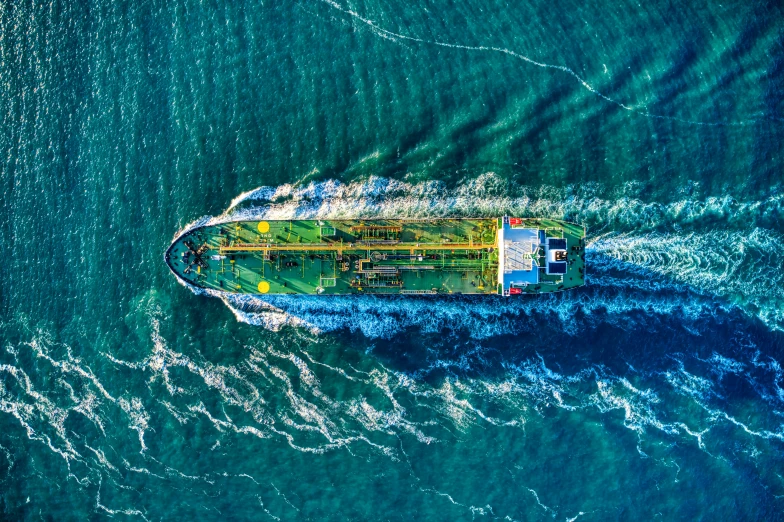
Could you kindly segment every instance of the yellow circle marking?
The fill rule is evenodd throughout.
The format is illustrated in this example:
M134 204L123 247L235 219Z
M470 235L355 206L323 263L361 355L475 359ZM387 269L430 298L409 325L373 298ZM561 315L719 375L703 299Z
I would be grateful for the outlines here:
M269 283L265 281L261 281L258 285L258 291L263 294L268 293L270 289L270 287Z
M257 227L259 232L261 233L265 233L269 232L270 227L269 223L265 221L262 221L258 223Z

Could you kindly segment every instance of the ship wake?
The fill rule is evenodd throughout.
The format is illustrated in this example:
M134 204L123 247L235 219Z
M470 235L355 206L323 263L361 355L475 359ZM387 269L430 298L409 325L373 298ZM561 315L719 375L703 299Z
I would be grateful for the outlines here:
M238 196L221 216L202 218L179 232L178 236L197 226L237 220L461 217L493 217L506 214L523 217L550 217L584 223L588 229L586 287L561 294L518 299L459 296L439 297L312 296L254 296L214 293L228 305L240 321L276 330L288 325L320 333L347 328L372 338L389 337L411 327L426 332L450 331L481 338L530 330L545 320L571 334L606 323L624 327L644 328L661 321L649 321L649 317L672 318L683 327L698 333L704 321L715 321L728 314L741 313L776 330L784 329L784 291L781 284L784 262L776 253L784 249L784 237L769 229L783 217L782 197L753 202L740 202L731 198L681 199L666 203L647 202L636 196L633 184L609 198L601 186L531 188L514 185L489 172L449 190L439 182L412 183L376 177L348 184L332 180L299 186L261 187Z

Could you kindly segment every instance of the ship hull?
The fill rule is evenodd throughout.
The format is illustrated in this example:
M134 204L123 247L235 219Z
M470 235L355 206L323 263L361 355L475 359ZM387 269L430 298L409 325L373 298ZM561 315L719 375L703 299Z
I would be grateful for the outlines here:
M558 220L505 218L460 219L286 220L236 221L194 228L176 238L165 254L166 263L178 278L188 285L220 292L255 295L278 294L335 295L360 294L393 295L466 294L502 295L535 294L560 291L584 285L585 271L584 244L585 230L582 226Z

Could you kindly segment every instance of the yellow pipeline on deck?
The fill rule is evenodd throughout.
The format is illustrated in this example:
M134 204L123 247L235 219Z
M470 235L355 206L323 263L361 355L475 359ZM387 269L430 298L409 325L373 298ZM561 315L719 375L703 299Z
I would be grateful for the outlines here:
M419 250L479 250L496 247L496 244L448 243L407 243L385 244L361 244L357 243L347 244L299 244L295 245L253 244L244 244L229 246L219 246L219 254L243 252L290 251L336 251L359 250Z

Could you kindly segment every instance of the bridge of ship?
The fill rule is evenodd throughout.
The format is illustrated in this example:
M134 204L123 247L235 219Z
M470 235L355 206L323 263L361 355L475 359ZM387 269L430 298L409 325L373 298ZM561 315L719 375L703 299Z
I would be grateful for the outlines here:
M578 225L545 219L525 219L504 217L498 231L499 261L498 281L501 292L505 295L528 293L537 293L565 289L584 284L585 265L584 252L584 228Z

